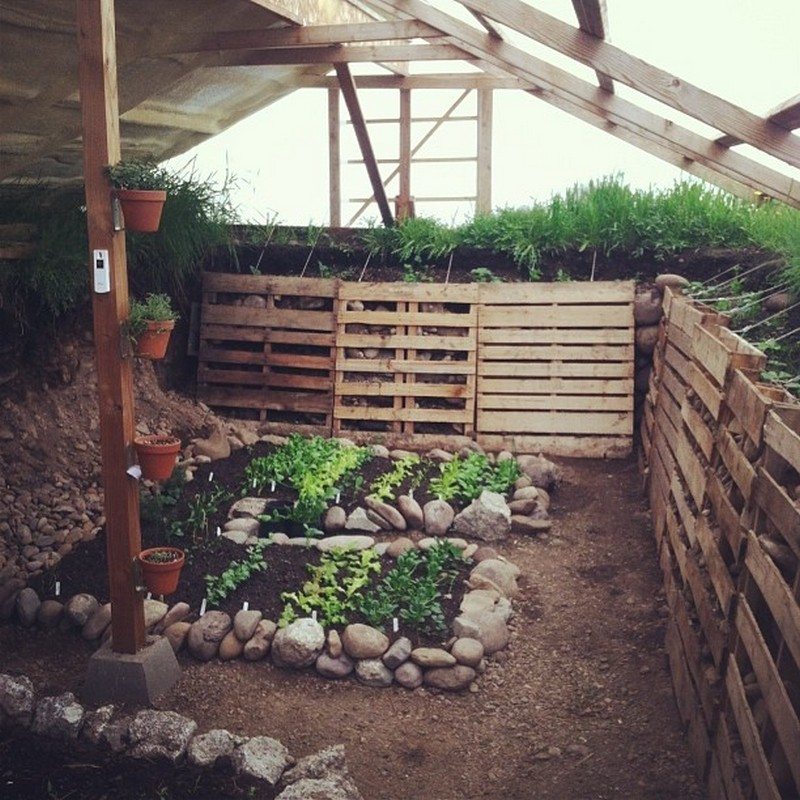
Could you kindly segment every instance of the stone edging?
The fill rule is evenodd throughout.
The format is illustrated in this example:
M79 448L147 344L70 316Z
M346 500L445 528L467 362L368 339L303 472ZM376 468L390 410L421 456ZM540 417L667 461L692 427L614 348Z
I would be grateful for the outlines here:
M336 745L296 761L282 743L268 736L243 737L219 728L198 734L196 721L175 712L147 709L128 716L115 716L115 706L107 705L95 710L86 710L71 692L38 698L29 677L0 674L0 729L17 727L29 730L34 734L68 743L72 748L76 744L138 759L165 759L174 764L186 762L198 768L213 769L220 763L229 763L236 776L283 789L275 800L302 800L311 796L334 796L343 800L363 800L346 767L344 745Z

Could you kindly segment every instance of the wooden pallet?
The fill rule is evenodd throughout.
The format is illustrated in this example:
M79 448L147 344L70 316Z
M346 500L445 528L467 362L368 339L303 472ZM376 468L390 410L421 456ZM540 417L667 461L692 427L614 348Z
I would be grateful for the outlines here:
M338 281L328 280L204 273L198 376L198 397L213 407L249 411L264 422L263 430L281 434L292 432L330 434L332 420L335 316L337 308Z
M487 449L511 448L519 452L543 451L558 454L624 457L631 451L633 423L633 282L603 282L590 284L580 283L526 284L522 290L517 284L485 284L480 286L480 321L478 341L478 395L477 420L478 442Z
M333 427L335 434L381 436L410 445L446 441L450 438L464 440L472 436L474 430L475 384L478 316L476 284L441 285L386 283L343 283L340 288L336 340L336 373Z

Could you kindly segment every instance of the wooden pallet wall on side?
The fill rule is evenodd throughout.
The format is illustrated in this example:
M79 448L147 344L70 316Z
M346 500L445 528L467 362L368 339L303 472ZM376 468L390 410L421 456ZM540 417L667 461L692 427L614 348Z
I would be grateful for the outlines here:
M198 397L213 407L249 410L263 421L265 430L275 433L297 432L330 434L332 424L335 321L337 307L338 281L331 280L204 273L198 376Z
M478 309L476 284L449 285L386 283L343 283L340 288L336 340L336 374L333 432L357 439L367 437L410 446L426 446L431 442L462 444L473 436L474 427L475 387Z
M631 452L633 427L634 330L633 309L634 284L630 282L598 282L592 283L506 284L481 284L479 293L480 311L478 335L477 439L488 450L507 448L517 452L547 452L553 454L598 457L622 457Z

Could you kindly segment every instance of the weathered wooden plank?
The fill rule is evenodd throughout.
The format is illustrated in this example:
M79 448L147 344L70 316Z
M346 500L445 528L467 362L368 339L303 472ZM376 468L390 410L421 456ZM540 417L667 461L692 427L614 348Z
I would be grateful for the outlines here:
M688 383L689 374L692 363L690 359L683 354L668 341L665 351L665 361L674 371L684 385Z
M347 310L343 304L338 313L338 324L362 324L398 327L410 325L432 327L444 327L471 328L477 325L477 307L472 307L465 313L383 311L366 310L362 311Z
M205 323L216 323L228 325L259 326L266 328L281 328L293 330L320 331L332 331L335 323L333 312L324 311L304 311L292 309L279 309L253 308L241 306L215 305L205 304L200 308Z
M506 449L519 454L545 452L554 456L566 456L588 458L625 458L631 453L632 437L593 436L561 436L542 434L531 435L517 434L498 434L478 432L477 441L486 451L495 452Z
M233 273L221 273L205 271L203 275L202 284L204 292L216 292L234 294L249 294L262 295L275 294L285 296L299 296L331 298L336 296L340 282L336 279L309 278L269 275L253 275Z
M335 395L364 396L379 396L428 397L465 398L471 395L467 384L400 383L375 381L367 382L348 382L344 381L335 383Z
M738 559L744 541L745 535L740 520L740 515L733 506L717 475L712 472L708 476L706 491L709 501L714 512L717 524L728 542L734 556Z
M705 558L707 570L724 615L728 615L731 603L735 593L733 582L727 566L721 555L716 537L711 528L707 517L701 514L697 519L695 529L696 537Z
M750 531L748 538L745 564L763 597L781 633L784 643L796 663L800 665L800 606L776 565L763 550L754 533Z
M200 339L213 343L225 341L233 343L246 342L263 342L266 334L265 328L259 326L255 327L234 326L214 324L207 324L202 321L200 329Z
M633 389L633 380L629 378L623 379L567 378L556 377L531 379L519 378L496 378L479 376L478 381L478 390L480 394L488 394L497 393L501 394L546 395L593 395L598 396L617 395L621 396L632 395Z
M633 406L632 397L628 396L559 395L503 395L487 394L480 392L477 397L477 406L479 410L526 410L530 411L553 410L569 410L590 412L595 411L615 411L633 413Z
M699 566L693 553L688 553L686 561L686 580L691 592L700 625L715 664L719 668L724 662L727 651L728 633L728 626L727 621L723 620L714 609L711 599L712 595L706 587L705 581L707 577Z
M633 378L633 362L589 362L585 363L543 362L524 363L482 362L478 366L478 376L531 378L536 377L546 378L559 377L600 378Z
M722 460L746 501L750 498L756 475L755 470L746 458L728 430L720 429L717 435L717 446L719 454Z
M786 492L763 467L759 467L756 480L753 485L753 495L755 502L775 526L796 555L800 558L800 509L795 505Z
M401 349L466 351L475 351L477 346L474 336L448 336L426 335L386 334L364 334L338 333L337 338L337 347L360 348Z
M487 360L537 361L544 360L571 361L632 361L634 356L634 349L632 345L563 345L557 344L536 346L532 345L491 345L481 343L478 355L480 359Z
M677 472L672 474L669 482L670 488L670 495L674 502L686 536L691 546L696 542L695 526L696 528L697 517L690 507L686 498L685 489Z
M780 675L754 616L746 600L742 599L736 608L735 623L741 641L748 655L771 720L785 754L796 785L800 787L800 724Z
M725 714L719 716L717 732L714 742L715 752L719 760L720 770L728 800L747 800L738 776L739 769L738 765L740 758L734 755L730 730Z
M632 435L633 419L632 413L590 413L586 412L528 411L523 412L511 411L479 411L477 415L478 428L482 431L501 432L508 430L521 433L586 434Z
M386 358L372 359L358 359L342 358L337 361L336 368L338 372L361 372L381 374L386 373L448 375L470 375L474 373L475 366L467 361L429 361L409 359Z
M411 301L437 303L456 303L469 304L476 303L478 299L478 284L429 284L425 283L411 284L399 283L349 282L340 284L339 293L340 301L352 300L393 302L400 301Z
M575 281L569 282L536 283L524 284L512 283L481 284L479 288L479 302L485 305L509 304L514 305L519 304L521 300L530 304L569 303L580 303L587 306L617 303L627 304L633 302L635 281L609 281L585 282Z
M724 328L714 326L713 330L705 327L696 326L693 335L693 355L696 361L703 364L704 368L719 387L724 387L729 370L739 369L747 373L760 374L766 364L766 356L740 337Z
M690 358L692 353L692 339L690 335L686 333L679 327L673 324L666 325L667 341L683 355Z
M479 330L479 343L489 344L558 345L624 345L633 346L632 330L626 328L576 328L570 329L558 328L554 329L538 328L491 328L482 326Z
M518 305L500 306L483 306L481 312L481 324L486 327L555 328L633 328L632 306L619 306L603 305L599 306L575 305L541 306L521 305L519 295L516 301Z
M682 476L697 507L702 508L706 482L706 473L704 468L697 456L692 450L685 436L679 436L674 451Z
M235 385L242 384L279 388L291 388L322 391L329 394L331 390L331 381L329 377L321 377L297 374L289 374L272 372L214 369L201 365L198 369L198 382Z
M728 317L712 308L697 301L686 298L668 287L664 291L665 311L668 315L670 324L678 327L691 337L696 326L709 326L718 325L726 328L729 321Z
M760 741L758 730L748 705L740 673L735 661L731 659L727 670L725 679L730 708L733 713L742 745L747 758L748 765L759 800L781 800L781 794L773 778L767 759Z
M689 403L685 398L681 408L681 416L687 427L706 458L710 461L714 446L714 434L708 428L701 415Z
M688 383L691 388L698 396L703 404L715 420L719 419L723 396L722 392L715 386L703 372L698 363L692 363L689 370Z
M800 427L800 406L794 412L796 426L795 429L789 426L775 410L767 415L764 427L764 439L768 447L792 466L795 470L800 471L800 435L798 431Z
M336 419L359 419L389 421L442 422L463 423L472 419L472 409L457 409L393 408L350 406L336 405L333 412Z
M330 395L326 396L317 393L309 394L304 394L292 392L277 392L267 389L249 389L236 387L206 386L201 389L201 396L207 404L217 406L226 407L283 410L312 413L330 413L332 403Z

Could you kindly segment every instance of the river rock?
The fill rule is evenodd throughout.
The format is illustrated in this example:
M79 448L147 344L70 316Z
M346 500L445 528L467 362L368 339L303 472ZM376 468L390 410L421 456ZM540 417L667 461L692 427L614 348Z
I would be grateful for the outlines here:
M399 511L407 523L407 527L413 530L419 530L424 528L424 519L423 510L419 503L412 497L408 495L402 495L396 500Z
M310 779L332 778L337 775L346 776L348 772L345 757L345 750L342 744L328 747L318 752L302 758L297 761L296 765L285 772L281 779L282 785L291 785L301 780Z
M217 427L213 433L207 438L197 438L192 440L195 455L204 456L210 459L211 461L228 458L231 453L231 447L227 437L221 428Z
M522 515L524 516L530 514L537 506L538 500L529 498L527 499L519 499L510 501L508 504L509 509L512 515L512 527L513 525L513 517Z
M634 299L634 319L636 326L649 325L654 325L658 323L663 314L662 299L661 292L656 289L644 289L636 292Z
M370 452L374 457L385 458L389 458L389 450L384 445L378 444L373 444L368 447Z
M379 688L389 687L393 681L393 674L379 658L367 658L357 662L355 670L357 679L362 683L368 686Z
M457 659L443 648L419 647L412 650L410 656L412 661L423 668L427 668L448 667L456 664Z
M423 671L418 665L409 660L401 664L394 672L394 677L398 684L408 689L414 689L420 686L423 680Z
M466 536L490 542L503 540L509 535L511 523L511 512L502 495L498 493L484 490L481 495L455 517L453 524L454 530Z
M240 742L240 738L223 729L212 729L206 733L197 735L192 738L187 747L187 758L190 764L203 768L214 768L219 761L227 761L231 759L235 748Z
M389 639L382 631L359 622L346 626L342 635L342 642L345 652L353 659L365 659L378 658L386 652L389 646Z
M174 623L184 621L191 611L189 604L185 602L178 602L170 609L164 617L154 628L154 633L161 634Z
M652 354L658 341L659 329L658 325L642 326L636 329L635 334L635 343L637 352L643 355L648 355Z
M55 628L59 623L63 615L64 607L62 603L56 600L44 600L41 604L37 613L37 621L43 627L49 629Z
M0 719L4 716L19 724L26 726L30 724L34 708L34 688L32 682L25 676L13 676L6 674L0 674Z
M334 505L329 508L325 513L322 526L324 531L329 534L338 532L344 529L347 519L346 511L340 506Z
M192 736L197 728L196 722L175 712L147 709L137 713L130 725L129 734L131 745L129 755L135 758L152 759L163 758L175 763L182 757Z
M536 501L539 497L542 490L532 485L527 486L516 489L513 495L513 501L518 501L531 499ZM530 478L528 478L529 482Z
M460 608L461 613L467 616L471 616L486 611L493 611L501 598L499 591L495 589L474 589L465 594L461 601Z
M220 643L218 655L221 661L227 661L234 660L242 655L244 644L236 635L234 630L230 630L224 637Z
M241 610L236 613L233 622L236 637L243 643L249 641L255 632L257 626L263 616L262 612L257 610Z
M680 289L689 285L689 280L681 275L667 273L656 276L655 281L656 287L662 291L667 287L676 289Z
M243 654L245 660L250 661L257 661L263 659L269 651L272 641L277 630L277 625L271 620L262 619L258 623L251 639L245 644Z
M97 747L103 743L103 735L105 730L111 721L115 711L115 706L111 703L95 710L86 712L84 716L83 725L81 731L81 737Z
M762 308L764 312L771 313L775 313L786 310L794 301L793 295L788 292L776 292L764 298L762 302Z
M236 774L257 780L265 781L273 786L277 783L289 763L289 753L286 747L274 738L257 735L235 749L233 756L233 763Z
M512 515L512 532L516 535L525 535L534 536L552 528L552 521L546 518L537 518L528 516Z
M278 666L296 668L302 668L313 664L324 647L325 641L325 634L321 624L310 618L301 618L278 630L275 634L272 644L272 660Z
M64 616L73 626L82 628L99 607L99 603L96 598L89 594L85 593L80 593L73 596L66 604L64 612Z
M387 503L368 496L367 496L364 501L368 508L377 514L387 522L391 529L402 531L406 530L407 522L403 514L391 505Z
M459 691L467 688L476 676L476 672L473 668L459 664L454 666L427 670L424 674L423 679L424 684L430 686L443 690L450 691Z
M353 782L349 777L334 776L333 778L326 778L314 779L308 778L300 780L288 786L277 796L276 800L363 800L362 796Z
M368 533L374 533L381 530L381 526L372 521L367 515L366 509L357 506L349 515L345 524L345 530L351 530L364 531Z
M434 448L427 453L427 458L438 463L444 463L452 461L454 456L452 453L440 448Z
M410 658L413 645L407 637L401 637L392 643L388 650L383 654L382 659L385 665L390 669L394 670Z
M345 677L352 673L354 667L354 663L345 653L341 653L336 657L331 656L324 652L317 657L315 664L316 671L325 678L336 679Z
M518 456L518 462L521 469L531 480L533 486L543 488L549 491L553 487L559 483L561 479L561 472L557 465L547 459L541 454L537 456L529 455Z
M40 599L36 591L30 587L25 587L18 594L16 600L16 611L17 617L21 625L25 627L30 627L35 624L41 603Z
M143 601L144 611L144 619L145 629L149 630L156 626L166 615L169 609L168 605L164 602L152 599L147 599Z
M106 603L97 610L81 629L81 637L88 641L92 641L101 637L110 624L112 612L111 603Z
M409 550L412 550L416 548L414 541L407 537L400 536L388 544L387 551L386 551L389 556L396 559L401 555Z
M183 647L186 642L190 630L192 626L188 621L183 620L178 622L173 623L165 629L163 634L170 644L175 653L179 652Z
M344 535L339 535L331 536L318 540L316 544L317 549L323 552L328 552L334 549L340 549L354 551L359 551L368 549L374 546L376 542L373 537L364 535Z
M188 649L193 656L202 661L209 661L217 654L220 642L231 629L232 623L230 616L222 611L215 610L206 612L206 614L191 625L188 636Z
M513 598L518 594L519 590L516 583L516 579L520 573L519 568L507 561L496 559L489 559L481 562L474 567L470 574L469 583L472 588L496 588L504 597ZM492 585L488 587L477 585L479 577L490 581Z
M479 640L466 637L463 637L456 640L452 647L451 652L457 662L474 669L477 668L484 656L484 648L482 644Z
M79 703L70 691L60 695L42 698L36 706L31 728L34 733L54 738L73 739L77 738L83 722L84 712L83 706Z
M492 612L482 612L469 616L461 615L454 620L453 627L453 633L460 638L473 638L479 640L484 647L485 654L490 655L506 647L510 638L510 634L505 621L500 614Z
M423 508L424 525L426 533L432 537L440 537L445 535L452 524L455 516L455 513L451 505L446 501L437 499L427 502Z
M265 513L268 502L267 498L255 497L245 497L236 501L229 510L228 514L229 518L256 518L260 515Z
M499 556L496 550L489 546L479 546L472 556L474 562L479 563L485 560L498 558Z
M240 517L228 521L223 527L222 536L237 544L245 544L250 537L258 537L261 524L258 519L247 517Z

